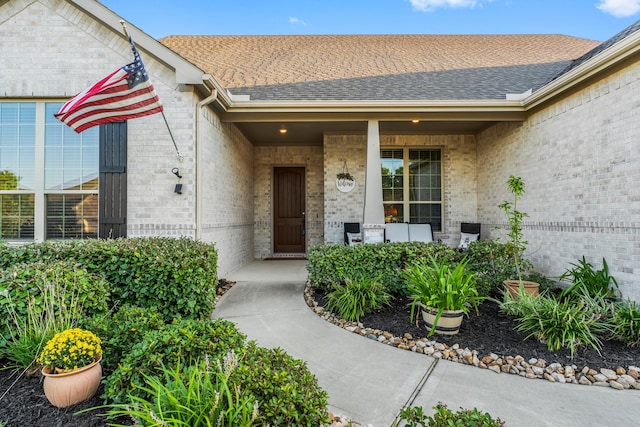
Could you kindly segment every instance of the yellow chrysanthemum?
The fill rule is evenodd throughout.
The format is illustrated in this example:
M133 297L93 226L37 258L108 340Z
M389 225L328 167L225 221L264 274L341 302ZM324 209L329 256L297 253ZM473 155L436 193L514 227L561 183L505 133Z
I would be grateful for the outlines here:
M87 365L93 362L95 358L102 354L101 341L96 335L89 331L77 328L73 328L61 332L55 335L45 346L38 359L38 363L44 366L62 371L71 371Z

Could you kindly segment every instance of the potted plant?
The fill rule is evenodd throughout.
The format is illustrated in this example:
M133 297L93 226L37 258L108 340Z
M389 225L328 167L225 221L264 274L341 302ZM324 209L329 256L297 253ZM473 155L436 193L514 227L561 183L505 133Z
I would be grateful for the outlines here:
M518 296L521 287L526 292L536 296L539 292L539 283L528 281L522 279L522 254L526 248L528 242L524 240L522 232L522 226L523 218L529 216L524 212L517 210L517 203L522 197L525 192L525 185L522 178L511 175L507 182L509 190L513 195L513 202L505 201L498 206L506 213L509 226L509 232L507 236L507 243L511 249L518 279L509 279L504 281L505 291L509 293L514 298Z
M466 270L467 262L466 258L459 262L453 270L446 261L440 263L431 255L428 263L421 260L406 268L403 273L408 282L408 291L411 302L411 320L417 319L417 313L422 312L423 319L429 329L429 337L435 333L446 335L457 334L464 315L469 313L472 306L477 313L479 303L486 298L479 295L476 288L475 274Z
M44 378L43 388L47 399L55 406L63 408L78 403L91 397L96 393L101 380L102 372L100 363L102 355L101 341L96 335L89 331L77 328L72 328L58 333L50 340L46 344L36 361L43 366L42 371Z

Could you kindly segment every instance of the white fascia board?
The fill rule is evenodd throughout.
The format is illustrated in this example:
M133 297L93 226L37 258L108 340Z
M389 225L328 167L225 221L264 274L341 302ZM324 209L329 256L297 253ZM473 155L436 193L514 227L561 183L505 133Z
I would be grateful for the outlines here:
M525 111L518 100L426 100L399 101L389 100L362 101L356 100L334 101L234 101L228 112L233 113L256 112L280 112L287 113L300 112L304 113L315 112L415 112L478 112L507 111L520 112Z
M222 121L242 122L309 121L356 121L376 119L390 121L401 121L417 119L423 121L525 121L526 113L519 101L494 100L462 101L379 101L301 101L291 102L269 101L234 102L225 112Z
M640 52L640 31L634 33L588 60L582 64L543 87L521 101L527 111L561 94L582 83L592 77L620 63L626 59Z

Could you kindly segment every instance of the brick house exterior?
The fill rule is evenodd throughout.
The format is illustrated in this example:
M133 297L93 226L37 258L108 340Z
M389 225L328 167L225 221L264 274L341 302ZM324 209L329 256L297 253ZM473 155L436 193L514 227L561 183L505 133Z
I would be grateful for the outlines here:
M121 220L127 236L186 236L217 244L221 277L254 259L302 254L313 245L342 243L344 222L361 222L367 241L380 240L385 221L380 166L381 155L411 164L410 156L437 153L434 187L428 207L401 201L407 220L411 209L438 217L435 237L455 247L462 221L482 222L482 238L499 238L506 219L497 204L507 198L506 181L511 174L523 176L528 188L520 207L529 214L524 226L530 260L542 272L553 277L583 255L596 266L605 257L625 296L640 300L640 161L640 126L634 119L640 107L640 25L634 25L604 43L564 36L171 36L157 42L132 24L127 24L165 108L165 115L183 158L179 160L161 114L133 120L126 123L126 214ZM0 102L10 113L23 104L34 113L34 168L45 167L46 113L49 103L61 103L112 70L132 60L116 14L94 0L0 0ZM276 232L276 205L280 207L275 171L291 169L303 170L303 244L295 251L278 249L276 240L286 241L288 234ZM26 240L44 240L49 234L49 200L65 192L49 189L36 175L34 188L0 188L0 198L23 196L35 201L31 217L28 210L15 215L31 220L35 231ZM8 137L0 133L0 170L14 171L9 148ZM346 166L357 182L351 192L338 191L335 179ZM76 190L77 198L101 192ZM181 194L173 192L176 183L184 185ZM19 153L32 153L26 142ZM170 172L177 167L182 179Z

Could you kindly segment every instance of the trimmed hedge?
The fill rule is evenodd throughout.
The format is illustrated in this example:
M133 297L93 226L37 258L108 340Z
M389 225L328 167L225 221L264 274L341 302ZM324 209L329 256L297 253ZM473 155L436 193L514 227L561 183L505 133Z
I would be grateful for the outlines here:
M144 375L151 376L163 377L163 369L170 369L179 365L188 366L209 357L213 361L220 359L230 351L240 352L246 345L246 336L238 331L232 322L220 319L203 321L197 320L176 319L173 323L167 325L157 330L148 331L143 337L141 341L135 344L124 358L119 361L117 369L104 380L104 393L102 397L106 400L118 403L128 403L130 394L148 398L144 394Z
M238 388L243 395L248 393L255 398L259 405L257 421L259 425L268 426L320 426L327 425L331 422L327 413L328 394L318 385L316 377L310 372L305 362L294 358L279 348L269 349L257 346L255 342L251 341L239 356L239 366L234 370L229 379L230 384Z
M113 300L119 304L129 304L144 307L155 307L167 322L177 317L204 319L212 313L215 305L215 291L217 283L217 253L213 245L182 238L151 237L108 240L79 240L59 242L47 242L18 246L0 245L0 268L5 269L12 265L40 261L66 260L75 263L90 272L100 275L110 283Z
M440 243L432 243L411 242L407 243L389 243L367 244L353 246L339 245L323 245L309 248L307 269L311 280L315 286L323 289L330 290L337 284L343 283L345 278L352 278L359 277L380 280L391 293L402 294L406 289L406 283L402 273L405 266L418 259L427 259L431 255L439 260L443 259L452 262L458 262L461 258L461 254L445 245Z
M158 330L163 328L165 324L157 310L152 307L145 308L125 304L116 312L111 312L107 314L80 319L80 326L93 332L101 338L103 353L101 364L104 372L109 373L116 369L119 362L125 358L131 351L132 347L143 339L145 334L153 330Z

